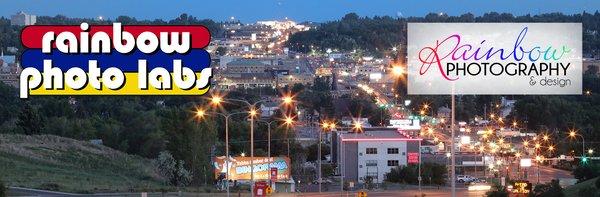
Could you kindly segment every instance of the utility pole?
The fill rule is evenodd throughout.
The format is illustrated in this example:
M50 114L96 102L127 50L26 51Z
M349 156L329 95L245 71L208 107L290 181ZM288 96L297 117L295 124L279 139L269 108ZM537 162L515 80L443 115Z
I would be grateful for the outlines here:
M251 122L250 120L250 144L251 160L250 164L251 176L251 196L254 197L254 156L254 117L252 114L250 117ZM254 109L254 107L251 108Z
M321 148L322 140L322 132L317 129L318 133L319 131L318 150L318 186L318 190L320 194L322 190L322 158L321 160L322 156Z
M452 197L456 197L456 184L455 163L455 142L454 144L455 138L455 99L454 88L454 84L452 84L451 106L451 117L452 115L451 122L451 172L451 185Z

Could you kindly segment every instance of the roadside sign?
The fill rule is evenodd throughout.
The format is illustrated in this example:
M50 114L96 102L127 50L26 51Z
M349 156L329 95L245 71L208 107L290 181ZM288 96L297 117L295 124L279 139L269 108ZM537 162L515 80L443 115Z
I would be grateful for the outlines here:
M513 193L522 194L526 194L530 193L530 192L532 188L532 184L528 181L519 180L514 182L512 191Z
M349 182L349 188L354 188L354 182Z
M269 186L267 186L265 190L267 196L268 194L270 196L273 192L272 188Z
M266 190L268 186L268 184L264 181L257 181L259 182L255 182L254 188L254 192L255 196L265 196L267 195L267 191Z
M362 190L358 192L357 195L359 197L367 197L368 196L366 191Z
M277 180L278 169L274 167L273 166L270 170L270 178L272 182L273 180L273 182Z
M530 167L532 164L531 158L522 158L520 161L520 166L523 167Z

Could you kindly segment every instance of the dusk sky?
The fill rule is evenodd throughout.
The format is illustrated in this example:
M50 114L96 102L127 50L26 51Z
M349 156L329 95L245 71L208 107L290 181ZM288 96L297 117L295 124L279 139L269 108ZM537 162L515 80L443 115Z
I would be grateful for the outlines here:
M437 13L442 12L451 15L458 15L469 12L478 15L488 12L507 12L516 15L533 14L553 12L562 12L567 14L580 13L584 11L593 12L600 9L600 0L566 0L562 1L554 0L497 0L491 1L469 0L442 1L438 0L290 0L215 0L146 0L142 1L126 0L35 0L2 0L0 8L0 16L8 17L16 12L21 11L36 15L48 15L53 16L59 14L71 17L82 17L89 18L101 16L112 19L120 15L132 16L138 19L172 19L184 12L202 19L209 18L218 21L228 20L232 16L244 22L253 22L258 20L282 19L286 17L298 21L314 21L319 22L338 19L347 13L354 12L362 16L423 16L431 12Z

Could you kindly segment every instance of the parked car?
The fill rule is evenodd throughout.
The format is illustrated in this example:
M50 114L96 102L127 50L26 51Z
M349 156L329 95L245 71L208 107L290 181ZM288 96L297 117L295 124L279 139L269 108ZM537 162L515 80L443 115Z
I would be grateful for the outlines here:
M467 183L477 180L477 179L471 176L467 175L457 175L456 180L457 182L462 183Z

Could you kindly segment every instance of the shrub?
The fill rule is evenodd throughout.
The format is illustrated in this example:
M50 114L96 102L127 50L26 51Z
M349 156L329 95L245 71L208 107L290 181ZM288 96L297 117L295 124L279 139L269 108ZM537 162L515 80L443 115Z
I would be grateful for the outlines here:
M7 191L8 189L4 182L1 179L0 181L0 197L6 197L7 195Z
M554 179L549 183L536 185L533 191L530 196L541 197L564 197L565 195L562 188L559 184L559 180Z
M507 191L505 187L503 187L499 184L495 184L493 190L486 192L486 196L489 197L507 197L509 196L509 192Z
M399 166L390 170L389 174L388 172L385 177L387 182L415 184L418 184L418 166L414 165L410 165L406 166ZM421 175L423 179L423 183L428 183L438 185L443 185L447 182L445 178L447 171L446 166L438 164L432 163L424 163L421 167Z

